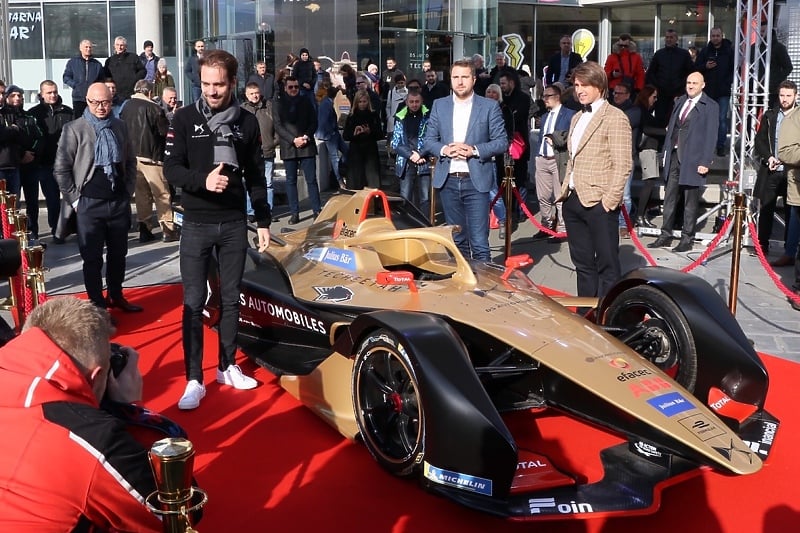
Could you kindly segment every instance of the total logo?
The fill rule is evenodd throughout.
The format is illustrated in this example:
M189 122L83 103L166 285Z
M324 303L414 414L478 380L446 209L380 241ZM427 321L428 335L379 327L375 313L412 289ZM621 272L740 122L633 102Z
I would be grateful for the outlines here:
M578 503L572 500L568 503L556 503L555 498L529 498L529 507L531 515L544 514L585 514L594 512L590 503Z
M548 467L547 463L540 460L533 460L531 461L522 461L517 463L517 470L522 470L539 468Z

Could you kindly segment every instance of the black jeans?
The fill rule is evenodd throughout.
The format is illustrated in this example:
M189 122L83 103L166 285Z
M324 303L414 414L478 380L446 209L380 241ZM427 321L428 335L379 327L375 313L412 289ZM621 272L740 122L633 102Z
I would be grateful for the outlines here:
M700 188L696 186L683 186L679 184L679 164L676 151L672 156L665 191L665 196L663 210L663 222L660 235L672 238L672 231L674 226L678 204L682 194L684 210L681 239L694 239L695 229L699 208Z
M182 330L186 379L203 382L202 362L203 354L203 325L202 314L207 297L207 282L212 259L216 259L219 270L219 293L220 307L218 357L218 369L223 370L235 362L236 345L235 341L238 330L240 285L244 270L247 245L247 231L244 215L241 221L213 224L184 221L182 229L180 247L180 268L184 292Z
M110 200L80 197L76 213L78 241L80 254L83 261L83 274L85 287L90 300L99 307L106 307L102 289L103 247L106 247L106 285L109 298L118 299L122 297L122 284L124 280L128 247L128 230L130 226L131 209L130 198L126 196Z
M563 203L563 215L566 228L570 257L576 269L577 281L577 296L603 297L621 276L621 267L619 257L619 233L618 226L619 208L606 212L601 202L589 208L582 205L576 192L572 192Z
M784 171L778 172L768 172L764 189L761 195L758 222L758 240L761 247L765 250L769 247L769 242L773 226L773 220L776 208L777 198L781 196L785 198L787 193L787 177ZM788 228L789 224L789 218L791 210L785 206L783 214L786 222L785 227ZM784 242L786 239L786 230L784 233Z

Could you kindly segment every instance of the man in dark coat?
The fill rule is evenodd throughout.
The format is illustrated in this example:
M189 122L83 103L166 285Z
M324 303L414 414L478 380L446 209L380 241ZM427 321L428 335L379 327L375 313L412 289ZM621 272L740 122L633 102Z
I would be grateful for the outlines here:
M86 107L86 92L92 83L103 81L106 76L103 65L93 56L93 44L89 39L83 39L80 44L80 53L69 60L65 68L62 78L64 84L72 89L72 100L75 118L81 117Z
M769 61L770 67L770 77L768 85L769 96L768 107L772 108L778 105L778 96L779 84L788 78L789 74L793 71L793 65L787 49L785 45L779 41L777 33L774 28L771 36ZM758 50L753 50L753 58L757 53L764 54L766 49L765 41L767 36L768 24L765 19L761 24L761 34L762 40L759 44ZM763 78L763 72L760 72L758 77Z
M581 55L571 51L572 43L571 36L566 34L561 37L559 44L560 50L551 56L547 63L546 84L549 85L556 82L565 83L567 74L583 61Z
M275 79L273 75L267 72L266 61L258 61L256 64L256 72L250 75L247 80L247 84L252 83L256 83L259 89L260 97L267 101L272 101L275 93Z
M285 79L286 95L281 98L277 112L273 116L275 129L280 139L280 151L286 173L286 192L291 216L288 224L295 224L299 222L299 202L297 184L298 167L302 169L306 183L314 217L321 212L321 201L316 176L316 158L317 152L314 134L317 128L317 113L309 98L299 94L300 84L295 76L290 76Z
M686 79L689 73L695 70L691 57L688 51L678 46L678 35L675 29L669 27L665 34L665 46L657 51L651 60L645 76L645 84L654 85L658 90L658 98L655 105L654 112L657 124L666 125L672 111L674 99L684 92Z
M666 184L664 204L663 223L660 236L647 247L654 248L668 246L672 241L672 233L679 199L683 193L684 216L680 243L672 250L676 252L684 252L692 249L701 191L713 159L719 110L716 102L702 91L705 85L702 74L696 72L689 75L686 82L686 95L677 100L669 122L664 148L665 154L663 171Z
M730 106L730 98L732 90L734 70L734 54L733 45L728 39L724 39L721 27L711 28L709 44L699 52L695 65L697 71L703 74L706 84L704 92L717 102L719 109L718 128L716 146L717 156L725 156L725 147L728 131L728 114Z
M106 75L111 78L116 82L117 92L122 100L126 100L132 96L134 92L134 86L137 81L145 78L146 73L146 69L137 55L131 52L127 51L127 40L121 36L117 36L114 41L115 53L106 60L105 65Z

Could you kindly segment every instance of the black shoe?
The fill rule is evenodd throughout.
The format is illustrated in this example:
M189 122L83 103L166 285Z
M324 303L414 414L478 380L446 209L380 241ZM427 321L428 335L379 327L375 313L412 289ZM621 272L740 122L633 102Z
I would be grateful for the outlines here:
M52 238L52 240L53 244L60 245L65 244L65 239L53 235Z
M118 308L126 313L135 313L144 311L142 307L131 303L124 298L125 297L113 298L109 297L106 301L107 308Z
M533 236L533 240L541 240L546 239L551 237L551 234L544 231L545 230L540 230Z
M647 244L648 248L658 248L670 246L673 238L665 236L661 235L654 242Z
M288 224L292 225L296 224L300 222L300 219L298 214L292 214L288 222Z
M139 243L146 243L154 241L156 238L152 233L145 223L141 222L138 224L139 236Z
M165 228L162 233L162 242L166 243L179 241L180 237L180 230L176 228L171 230Z
M639 227L648 228L655 228L656 226L645 218L640 216L636 220L635 225Z
M687 252L693 250L693 243L692 239L682 238L677 246L671 249L674 252Z
M271 218L271 222L276 223L280 220L278 216L274 216Z

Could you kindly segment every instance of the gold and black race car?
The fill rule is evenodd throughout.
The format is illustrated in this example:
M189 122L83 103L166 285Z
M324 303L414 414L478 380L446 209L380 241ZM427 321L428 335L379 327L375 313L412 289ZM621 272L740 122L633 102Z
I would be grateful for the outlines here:
M531 263L527 257L510 257L504 266L466 261L453 242L452 227L430 227L412 205L375 189L334 195L311 226L277 237L264 255L252 250L241 288L239 346L250 357L276 374L282 387L349 439L361 439L381 467L398 476L417 477L426 488L470 507L514 519L586 518L606 514L640 514L657 510L660 490L705 466L724 473L746 475L758 471L768 456L779 422L763 409L769 383L766 369L717 293L700 278L665 268L641 268L628 273L602 301L546 295L520 270ZM617 436L617 443L598 450L603 473L597 480L547 454L546 446L521 449L506 420L524 414L528 434L553 413ZM211 274L206 322L213 327L219 315L218 280ZM593 442L575 441L574 447L590 447Z

